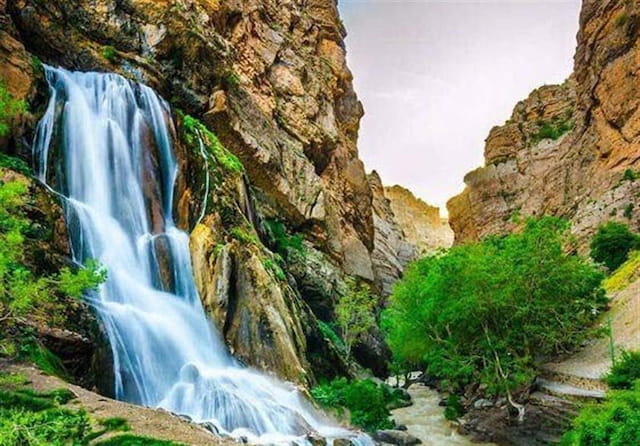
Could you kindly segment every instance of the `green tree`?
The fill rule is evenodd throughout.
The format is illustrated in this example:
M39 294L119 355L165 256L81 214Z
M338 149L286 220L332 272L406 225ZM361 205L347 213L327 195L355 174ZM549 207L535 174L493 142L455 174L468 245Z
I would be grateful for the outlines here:
M350 357L353 345L364 338L375 325L376 323L375 311L376 303L375 297L371 295L370 290L366 286L359 284L353 279L350 278L347 282L347 292L340 299L335 309L336 319L338 325L344 342L347 358Z
M628 255L630 251L640 246L640 237L630 231L628 225L616 222L607 222L599 227L592 240L591 247L591 257L597 262L604 264L610 271L614 271L628 259Z
M523 409L512 396L514 390L531 382L535 374L535 358L572 349L584 339L586 329L607 302L600 285L603 275L588 261L578 256L567 254L566 249L571 240L568 223L560 219L545 217L538 220L529 220L521 232L502 237L493 237L481 242L454 247L447 252L419 260L410 266L403 279L398 282L390 299L390 306L383 314L383 327L395 358L399 361L422 364L427 372L455 390L469 383L485 383L488 393L506 395L512 404L523 413Z

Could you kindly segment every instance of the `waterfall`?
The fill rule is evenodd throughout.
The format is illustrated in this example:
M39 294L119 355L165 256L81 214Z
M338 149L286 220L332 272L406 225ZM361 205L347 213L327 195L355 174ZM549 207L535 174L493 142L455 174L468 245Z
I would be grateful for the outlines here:
M74 260L79 263L95 258L108 270L108 279L89 299L105 327L113 353L116 398L138 404L161 408L190 417L193 421L212 423L220 433L258 443L305 443L308 434L329 438L348 437L358 444L370 443L368 437L338 427L325 420L300 394L293 385L276 380L238 364L229 353L204 311L194 284L187 235L175 226L172 214L174 183L178 172L172 145L175 133L169 105L151 89L114 74L72 72L45 67L50 90L50 102L37 130L34 149L38 177L63 196Z

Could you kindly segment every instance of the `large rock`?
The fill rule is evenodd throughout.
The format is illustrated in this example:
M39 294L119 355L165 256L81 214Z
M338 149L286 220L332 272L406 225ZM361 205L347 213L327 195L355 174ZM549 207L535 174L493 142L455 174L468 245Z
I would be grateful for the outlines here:
M636 230L640 229L637 213L640 198L638 181L622 179L626 170L637 170L640 166L640 124L638 106L640 99L636 76L639 60L640 5L622 0L606 1L584 0L573 76L564 84L539 88L517 106L511 118L506 124L491 131L485 149L486 166L468 174L465 180L467 189L448 203L451 222L458 242L478 239L490 234L514 230L514 224L511 218L514 214L529 215L553 214L570 219L582 250L586 250L591 236L599 224L610 219L629 223ZM573 129L555 140L536 137L543 124L555 121L573 122Z

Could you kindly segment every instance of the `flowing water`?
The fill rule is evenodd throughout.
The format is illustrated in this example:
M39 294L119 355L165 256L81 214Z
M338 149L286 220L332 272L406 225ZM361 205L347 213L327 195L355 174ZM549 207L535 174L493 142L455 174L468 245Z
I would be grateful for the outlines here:
M38 176L45 184L50 181L64 199L74 258L79 263L95 258L108 270L108 279L90 299L104 324L113 353L116 398L185 415L196 421L212 423L219 432L256 443L304 443L308 433L328 438L349 437L357 444L371 444L369 437L342 429L325 420L292 385L278 381L239 365L229 353L203 310L194 284L187 235L175 226L172 213L174 183L178 172L172 145L174 133L170 107L148 87L131 82L116 74L82 73L46 67L51 97L46 113L38 127L34 148Z

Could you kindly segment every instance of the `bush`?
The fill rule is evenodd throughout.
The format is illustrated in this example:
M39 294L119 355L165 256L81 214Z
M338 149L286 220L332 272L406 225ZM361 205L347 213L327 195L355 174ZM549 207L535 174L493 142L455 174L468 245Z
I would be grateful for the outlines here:
M275 252L279 254L285 259L290 260L294 255L304 259L306 253L302 235L298 234L290 234L287 230L283 222L274 220L265 220L265 227L269 244Z
M450 394L447 399L445 408L444 415L447 420L454 421L461 417L464 413L464 409L461 403L459 396L454 394Z
M553 121L549 122L540 122L538 132L534 134L532 138L535 144L544 139L556 140L573 128L573 121L569 118L566 119L557 119Z
M620 359L615 362L609 374L604 379L611 389L633 389L635 381L640 380L640 352L629 352L623 351Z
M378 385L372 380L349 381L343 377L328 383L322 384L311 389L311 393L315 400L323 407L336 410L339 415L343 415L345 408L350 414L350 420L353 425L369 431L392 428L395 424L389 419L390 413L387 407L393 404L400 398L399 394L383 384Z
M603 264L612 272L622 265L628 258L629 252L640 245L640 237L632 233L627 225L616 222L609 222L600 226L595 234L591 243L591 256L595 261Z
M571 350L580 344L586 336L585 329L595 321L596 316L606 305L606 298L600 286L603 276L590 262L578 256L567 254L565 250L571 241L568 224L560 219L545 217L538 220L529 220L521 232L453 248L445 253L422 259L412 264L394 288L389 307L383 314L383 328L395 358L400 362L421 364L430 375L443 381L450 389L457 390L470 383L484 383L490 395L505 394L509 397L511 391L531 382L537 370L534 359Z
M102 51L102 56L108 61L112 64L116 63L118 59L118 55L116 49L112 46L105 46Z
M23 318L48 324L54 325L62 320L67 307L64 297L80 298L85 290L93 289L105 280L107 273L94 262L88 262L87 267L74 271L65 267L58 274L37 278L26 264L25 244L31 231L31 222L25 215L24 209L27 205L27 185L20 181L13 181L0 184L0 341L5 340L9 333L15 333L14 328L19 327ZM23 341L17 343L22 347L20 353L36 362L40 362L45 368L51 365L53 370L55 362L47 352L31 341Z
M574 421L572 430L565 434L561 444L565 446L628 446L637 445L640 438L640 391L637 387L633 390L623 390L610 392L606 401L600 404L590 405L583 409Z
M22 101L17 100L7 91L5 84L0 81L0 137L5 136L9 131L9 124L12 119L26 111L26 104Z

